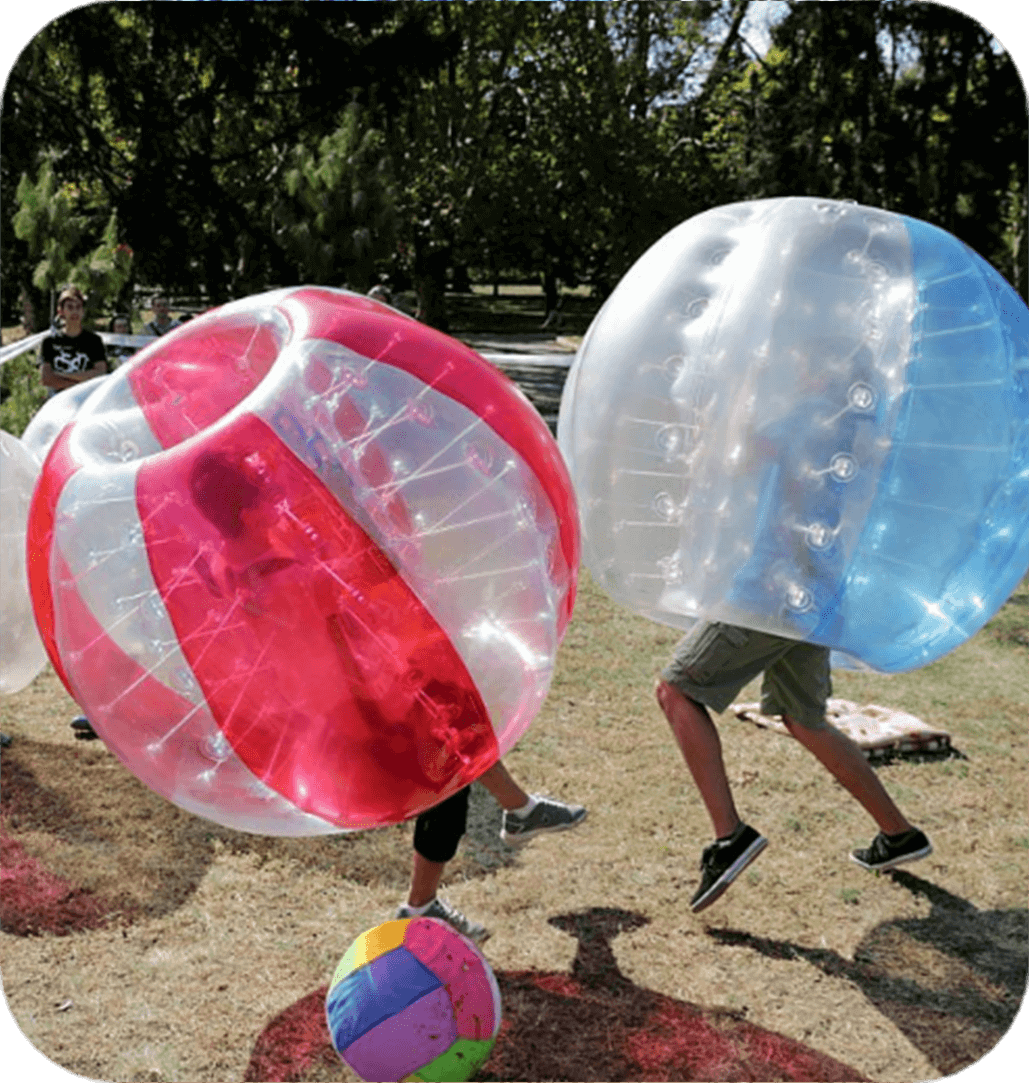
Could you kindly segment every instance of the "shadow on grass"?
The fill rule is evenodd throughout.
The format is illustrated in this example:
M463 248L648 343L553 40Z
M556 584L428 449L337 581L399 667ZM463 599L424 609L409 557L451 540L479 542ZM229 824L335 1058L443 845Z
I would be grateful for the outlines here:
M395 887L399 895L408 882L411 860L410 827L400 825L362 832L310 838L276 838L251 835L218 826L182 811L141 784L98 742L88 748L40 743L20 736L0 757L0 927L15 935L59 935L170 914L188 901L220 854L249 856L258 870L267 862L321 872L341 881ZM517 861L517 853L498 839L502 813L484 789L475 784L469 811L468 834L449 871L453 877L474 878Z
M772 959L804 961L835 978L848 980L919 1049L942 1075L949 1075L980 1059L995 1046L1013 1022L1026 986L1029 910L979 911L974 905L925 880L900 870L889 875L913 894L931 902L929 916L885 922L873 928L859 944L851 961L830 950L815 949L728 929L709 929L707 934L722 944L746 947Z
M740 1015L685 1002L637 986L620 971L610 942L620 933L642 927L649 919L634 912L607 907L551 917L550 924L576 938L578 947L570 972L502 971L496 974L503 1006L503 1025L492 1054L476 1078L482 1081L525 1080L795 1080L858 1081L864 1079L856 1070L789 1038L748 1023ZM334 1060L324 1015L324 987L299 1000L270 1022L256 1042L244 1079L310 1081L330 1079Z

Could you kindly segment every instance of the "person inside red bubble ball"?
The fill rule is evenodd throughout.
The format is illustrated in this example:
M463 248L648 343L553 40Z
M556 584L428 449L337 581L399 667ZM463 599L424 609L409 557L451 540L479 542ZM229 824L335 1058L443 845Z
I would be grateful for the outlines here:
M200 456L190 470L190 496L200 512L222 534L222 551L198 557L195 567L215 596L236 596L248 611L261 612L264 584L304 560L302 551L293 549L296 533L285 520L281 504L268 493L273 487L266 466L256 454L242 458L216 453ZM361 621L339 608L336 576L332 578L333 587L324 598L327 622L338 650L341 677L350 690L353 711L368 713L368 730L380 730L385 746L390 738L408 741L407 724L423 718L427 709L460 718L470 707L461 692L437 681L423 686L409 679L411 672L425 672L434 650L432 642L424 642L416 656L383 654L373 649L377 637L362 636ZM473 941L482 942L491 934L486 927L466 916L438 894L447 863L453 858L467 825L470 785L459 791L415 819L411 877L406 901L396 910L395 918L426 916L443 920ZM587 816L586 808L525 791L499 760L480 775L479 780L504 811L500 838L509 845L520 846L541 835L577 827ZM424 774L442 785L446 780L446 763L421 765ZM374 583L366 584L361 603L373 602ZM383 560L384 575L393 575L393 567Z

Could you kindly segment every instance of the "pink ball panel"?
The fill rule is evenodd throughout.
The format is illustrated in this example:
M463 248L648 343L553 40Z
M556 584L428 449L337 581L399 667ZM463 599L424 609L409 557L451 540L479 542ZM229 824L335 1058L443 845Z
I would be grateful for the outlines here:
M412 920L405 933L404 947L438 977L448 989L454 1009L458 1037L474 1040L488 1040L495 1037L499 1029L500 1017L499 991L492 972L474 947L442 923L430 919Z

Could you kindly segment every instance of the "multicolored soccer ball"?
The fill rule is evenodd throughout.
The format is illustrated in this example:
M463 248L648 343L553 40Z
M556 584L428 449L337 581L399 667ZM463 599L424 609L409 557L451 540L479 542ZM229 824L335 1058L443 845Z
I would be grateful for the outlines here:
M444 922L429 918L391 920L359 935L345 954L335 973L326 998L326 1015L333 1045L340 1056L362 1079L381 1081L460 1081L469 1079L488 1058L500 1029L501 1013L499 989L490 966L474 945Z

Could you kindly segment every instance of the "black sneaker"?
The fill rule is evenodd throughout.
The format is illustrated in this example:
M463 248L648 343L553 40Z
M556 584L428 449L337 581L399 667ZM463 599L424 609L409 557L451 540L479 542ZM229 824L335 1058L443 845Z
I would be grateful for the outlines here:
M932 853L932 846L926 835L920 829L914 829L892 836L879 832L869 848L854 850L850 855L852 860L864 868L873 871L886 871L904 863L914 861L925 857Z
M71 725L76 739L85 740L98 740L99 736L90 723L87 717L83 715L79 715L72 720Z
M742 823L726 841L716 841L704 849L701 860L702 877L700 885L690 904L693 913L701 911L717 900L744 869L756 858L767 845L768 840L747 825Z

